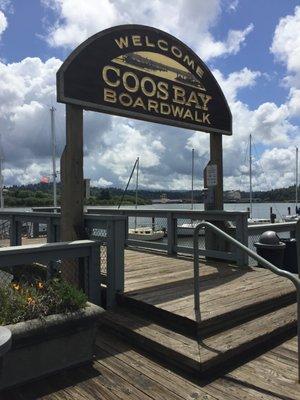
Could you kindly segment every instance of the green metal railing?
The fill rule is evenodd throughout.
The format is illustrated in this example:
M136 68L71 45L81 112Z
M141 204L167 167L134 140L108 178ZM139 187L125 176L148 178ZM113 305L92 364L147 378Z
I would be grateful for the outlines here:
M252 258L257 261L263 266L277 275L287 278L294 284L297 294L297 324L298 346L298 380L300 384L300 219L296 226L297 253L298 263L298 275L283 270L275 266L235 239L211 223L207 222L203 222L198 224L194 231L193 244L194 242L194 310L200 314L200 299L199 276L199 233L200 229L206 228L213 231L224 239L228 240L231 244L235 246Z

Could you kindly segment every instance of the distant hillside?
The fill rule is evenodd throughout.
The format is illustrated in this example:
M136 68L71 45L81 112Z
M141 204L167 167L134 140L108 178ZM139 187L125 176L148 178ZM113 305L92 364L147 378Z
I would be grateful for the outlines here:
M5 206L10 207L50 206L53 204L52 191L52 184L38 183L5 188ZM121 199L124 190L120 188L103 188L91 187L91 198L85 203L88 205L118 205ZM190 202L191 196L191 191L177 190L172 191L164 190L153 190L139 189L138 204L151 204L152 200L158 199L163 195L172 200L179 199L185 202ZM295 185L287 188L276 189L268 191L257 191L253 193L254 200L264 202L293 202L295 198ZM123 204L135 204L135 191L129 190L124 198ZM204 198L204 193L200 190L194 190L194 198L195 202L203 202ZM246 202L249 198L249 192L241 192L241 200ZM57 193L58 191L58 204L60 201L60 184L58 184ZM226 201L228 192L224 192L224 199ZM299 193L300 195L300 186Z

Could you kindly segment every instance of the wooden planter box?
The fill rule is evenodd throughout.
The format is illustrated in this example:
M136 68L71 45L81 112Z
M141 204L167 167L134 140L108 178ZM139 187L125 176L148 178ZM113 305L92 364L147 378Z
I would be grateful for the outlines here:
M10 351L5 354L0 365L0 390L29 381L66 368L92 360L98 320L104 310L94 304L88 303L87 307L79 311L65 314L50 315L42 319L37 319L6 326L12 331L12 345Z

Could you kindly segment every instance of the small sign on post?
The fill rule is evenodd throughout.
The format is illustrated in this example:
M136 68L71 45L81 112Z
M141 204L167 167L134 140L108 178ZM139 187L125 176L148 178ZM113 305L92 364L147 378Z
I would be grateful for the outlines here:
M215 164L208 164L206 168L206 183L207 187L212 187L217 186L218 182L217 175L217 165Z

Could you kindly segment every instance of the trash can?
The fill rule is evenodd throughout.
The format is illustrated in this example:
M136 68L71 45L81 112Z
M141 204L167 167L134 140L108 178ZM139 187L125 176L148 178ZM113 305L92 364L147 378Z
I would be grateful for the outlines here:
M296 239L292 238L281 238L280 241L284 243L286 245L284 253L283 265L283 269L290 272L294 273L298 273L297 251L297 243Z
M281 241L276 232L272 231L266 231L260 236L259 241L253 244L256 248L258 256L259 255L279 268L283 268L284 253L286 245ZM262 266L264 265L259 265Z

